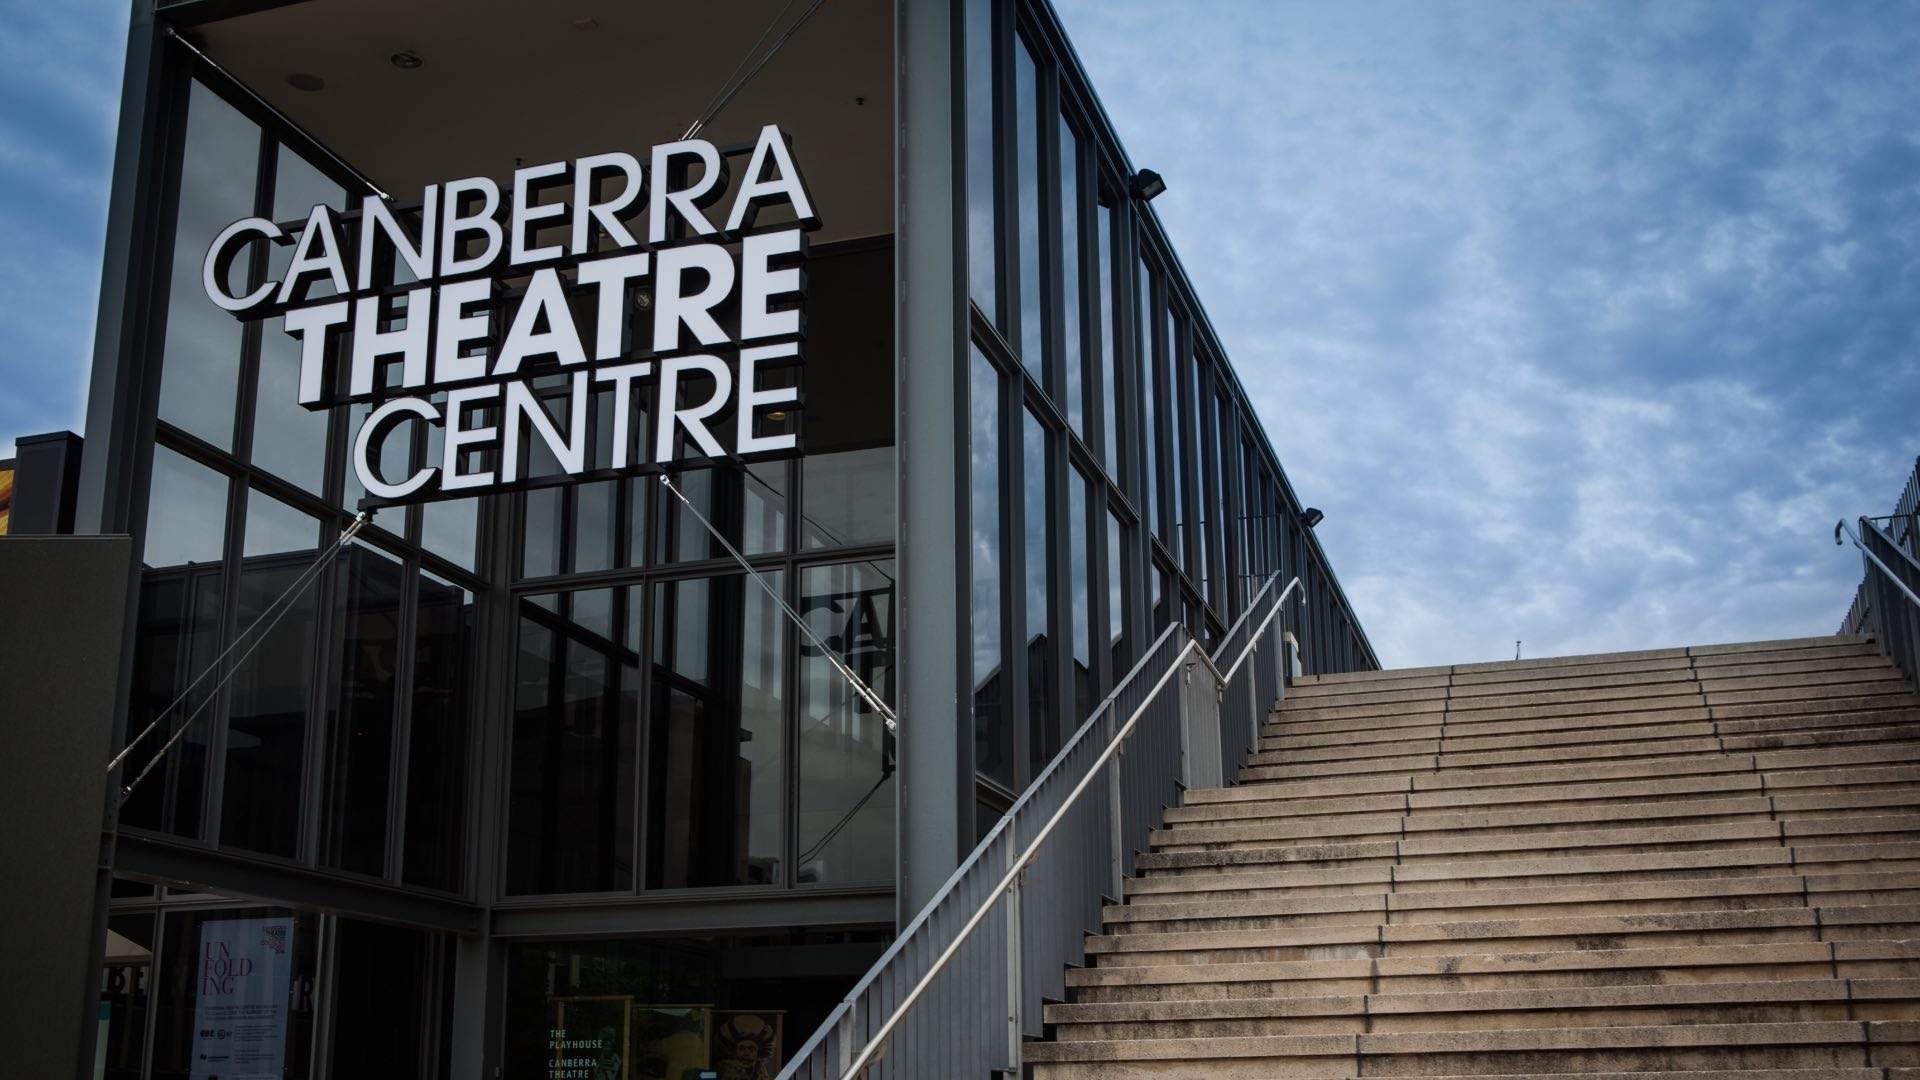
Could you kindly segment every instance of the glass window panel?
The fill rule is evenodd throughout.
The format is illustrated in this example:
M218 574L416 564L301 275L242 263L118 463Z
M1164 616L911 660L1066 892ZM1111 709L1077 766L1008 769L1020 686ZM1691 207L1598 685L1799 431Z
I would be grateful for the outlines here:
M139 732L172 703L218 656L224 586L223 565L228 479L164 447L155 447L145 533L138 626L128 709L128 732ZM163 764L138 787L120 811L123 824L199 837L212 720L200 715L167 756ZM122 780L131 780L183 724L206 704L209 683L167 714L167 720L142 742L130 759Z
M1156 636L1172 623L1173 615L1170 602L1172 591L1170 574L1166 569L1156 564L1150 575L1151 585L1151 599L1153 614L1153 632Z
M178 567L193 564L219 564L224 550L228 491L227 477L163 446L154 447L147 515L143 540L143 565L154 569Z
M662 487L653 476L644 476L628 479L628 513L630 518L628 538L627 565L636 567L647 565L648 509L657 489Z
M253 463L313 493L321 495L325 479L328 412L308 409L297 401L301 347L276 318L261 320L251 458ZM273 220L283 223L302 222L314 205L325 204L337 211L346 209L346 192L284 144L277 147L272 208ZM280 280L292 258L293 245L267 245L268 277ZM307 296L318 299L336 292L331 284L313 278Z
M894 875L895 770L894 738L879 715L816 647L800 643L798 881L891 881ZM803 571L799 611L815 635L862 681L891 706L895 699L894 634L894 565L890 560L807 568Z
M1125 628L1125 567L1128 556L1125 540L1126 528L1110 510L1107 515L1107 581L1108 645L1111 656L1113 682L1117 684L1125 675L1131 659L1127 648Z
M1059 745L1059 717L1056 710L1052 683L1054 676L1053 655L1059 646L1052 630L1050 551L1052 531L1049 509L1053 503L1047 463L1047 432L1037 417L1023 409L1024 577L1026 615L1024 637L1028 670L1027 728L1030 734L1030 763L1036 774Z
M156 915L150 911L110 914L108 927L111 934L100 981L100 1002L103 1027L94 1076L100 1080L141 1080L146 1052L150 995L154 989L153 952L157 945ZM113 883L116 896L126 883L117 879ZM145 886L145 895L152 896L152 886Z
M633 888L635 777L635 744L640 676L635 643L626 639L623 619L621 639L613 639L573 618L579 594L562 594L542 604L523 599L519 606L519 651L511 748L508 823L507 890L511 895L625 890ZM587 601L588 609L606 606Z
M1122 281L1123 266L1121 253L1115 248L1118 208L1107 205L1107 195L1102 192L1102 205L1096 208L1095 265L1089 284L1098 291L1101 399L1103 463L1111 477L1124 482L1124 472L1120 462L1119 373L1117 357L1122 328L1117 320L1119 307L1116 300Z
M1160 482L1158 464L1159 437L1157 419L1164 396L1153 355L1152 274L1144 260L1138 266L1138 293L1135 313L1136 363L1136 384L1141 387L1142 438L1147 514L1152 536L1163 536L1163 525L1159 510Z
M783 883L784 797L783 750L785 619L760 585L739 574L655 584L648 764L648 885L654 889ZM774 588L781 589L781 574L766 573Z
M433 937L421 931L342 918L337 921L335 959L331 975L331 1075L338 1077L426 1076L435 1000L431 991L435 975Z
M1079 226L1082 200L1079 173L1079 142L1069 122L1063 116L1059 122L1059 174L1060 261L1062 282L1061 305L1063 332L1064 406L1069 424L1076 434L1085 435L1084 417L1087 380L1083 369L1084 353L1081 335L1081 294L1082 268Z
M1181 323L1169 308L1166 319L1166 344L1160 355L1157 371L1164 390L1163 399L1167 404L1168 509L1172 530L1169 538L1177 564L1183 568L1188 566L1188 526L1185 492L1186 469L1192 443L1190 434L1182 429L1187 397L1184 393L1179 361L1183 344Z
M400 627L404 593L404 569L397 559L356 541L341 555L337 575L337 701L328 728L327 832L326 865L369 875L384 876L395 709L399 692Z
M463 871L465 779L468 754L469 659L473 645L476 611L472 593L423 572L419 579L414 638L414 663L407 772L406 825L402 878L406 883L458 892Z
M613 566L617 521L615 506L617 481L606 480L574 485L566 489L575 507L575 529L573 539L573 564L571 568L573 572L589 572L609 569Z
M876 448L812 455L802 458L802 493L804 513L800 523L803 548L823 548L892 542L895 531L895 496L896 484L893 447Z
M233 677L222 802L222 842L230 846L286 857L296 854L313 662L316 591L310 587L293 600L285 618L259 639L259 646ZM249 495L243 559L237 589L237 628L248 628L297 579L317 555L319 521L256 491Z
M1095 681L1092 634L1090 625L1093 555L1088 520L1088 482L1077 468L1068 468L1069 488L1067 554L1069 572L1072 668L1070 674L1074 708L1069 729L1076 728L1091 712L1094 701Z
M421 547L467 570L475 569L477 561L479 498L464 498L429 502L422 505L421 532Z
M675 483L691 503L745 556L785 550L787 475L785 462L768 462L746 466L722 465L685 471L675 476ZM665 562L728 558L727 552L700 521L667 491L661 499L666 511L660 515L660 561Z
M562 573L561 550L564 524L565 492L563 488L550 487L531 490L524 493L523 543L521 577L539 577Z
M261 141L258 127L198 80L190 86L172 251L158 416L225 450L233 447L235 389L239 383L243 323L207 299L202 282L202 261L212 241L228 223L252 215ZM254 248L234 260L227 287L233 294L243 293L252 270Z
M1038 91L1038 68L1030 48L1022 37L1015 35L1014 59L1016 216L1018 256L1020 354L1022 362L1044 385L1046 365L1045 348L1046 330L1043 303L1041 198L1040 193L1040 121Z
M996 298L998 209L995 175L994 121L995 117L994 66L992 42L993 0L967 0L965 15L965 56L966 166L969 276L972 299L991 318L998 318Z
M976 770L1010 788L1014 782L1013 733L1007 722L1008 670L1002 638L1002 618L1004 562L1001 544L1000 441L1000 374L975 346L970 352L970 554L973 703Z
M385 427L379 443L369 450L369 465L384 482L397 483L410 475L413 462L413 442L416 431L425 421L418 416L409 415ZM348 406L347 437L342 440L341 458L343 475L343 507L355 511L367 493L359 481L358 473L352 462L352 443L357 440L361 427L374 407L371 403L362 402ZM402 365L390 362L382 366L375 380L387 388L398 388L402 375ZM392 531L402 531L396 523ZM438 425L425 424L430 430Z

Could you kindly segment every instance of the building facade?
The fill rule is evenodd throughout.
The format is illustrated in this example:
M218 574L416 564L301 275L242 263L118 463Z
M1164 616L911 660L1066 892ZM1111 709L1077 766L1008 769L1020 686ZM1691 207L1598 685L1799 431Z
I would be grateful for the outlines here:
M742 1076L791 1052L1170 621L1217 638L1270 577L1302 578L1308 603L1284 616L1308 673L1378 666L1276 456L1286 433L1265 431L1149 205L1158 179L1127 159L1050 7L1031 0L844 0L716 6L376 4L367 0L134 0L97 341L73 528L136 538L114 750L134 744L113 788L158 763L109 813L110 855L98 902L105 1077L202 1077L209 1053L272 1066L284 1076ZM755 238L805 215L707 233L696 225L760 178L759 136L774 125L819 219L805 237L799 361L768 373L777 404L713 413L707 431L729 447L793 435L790 451L714 454L683 421L701 388L661 389L675 347L618 330L608 356L659 363L651 379L571 378L564 348L534 353L511 379L540 418L480 407L477 425L535 424L559 435L461 450L462 422L368 419L405 394L456 417L461 389L409 366L466 311L400 247L456 220L452 177L488 178L516 254L474 302L477 349L434 354L443 365L508 350L544 272L578 295L604 254L648 252L658 273L612 295L624 326L683 306L694 286L665 276L672 254L707 245L746 261ZM625 241L613 219L580 212L570 253L537 272L516 257L575 224L515 214L541 201L520 175L614 151L649 166ZM720 288L707 306L725 379L742 388L747 323L782 310ZM458 461L515 481L476 495L389 499L387 488ZM218 1031L216 961L267 1011L240 1048ZM373 306L309 356L287 313L333 300ZM319 218L342 221L344 277L292 288L319 256ZM711 145L720 170L676 172L650 146ZM239 318L218 299L282 291L272 314ZM399 224L398 245L370 240L376 201ZM890 704L898 730L843 676L843 666ZM335 540L364 506L372 521L330 558ZM651 196L705 185L711 196L681 204ZM247 218L278 230L232 239Z

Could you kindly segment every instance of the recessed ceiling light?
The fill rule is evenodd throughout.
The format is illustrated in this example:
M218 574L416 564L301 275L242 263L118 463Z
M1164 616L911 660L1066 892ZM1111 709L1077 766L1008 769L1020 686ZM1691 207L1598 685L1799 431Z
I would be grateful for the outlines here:
M407 49L392 54L389 61L397 68L404 70L414 70L420 68L424 65L424 60L419 54L411 50Z
M304 92L318 92L324 89L325 81L321 76L304 72L289 73L285 78L286 83L294 89Z

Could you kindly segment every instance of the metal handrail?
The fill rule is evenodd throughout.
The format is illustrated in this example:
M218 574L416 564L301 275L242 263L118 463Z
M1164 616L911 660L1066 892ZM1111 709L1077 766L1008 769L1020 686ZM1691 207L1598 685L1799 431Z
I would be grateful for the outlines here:
M1843 531L1856 548L1882 572L1916 607L1920 607L1920 598L1900 579L1898 575L1879 558L1866 548L1856 532L1847 526L1845 519L1841 519L1836 524L1834 534L1836 547L1840 545ZM1897 547L1882 533L1883 539L1888 539L1889 545Z
M1008 869L978 904L969 918L842 1072L842 1080L857 1077L918 1000L1038 855L1040 848L1118 752L1162 689L1194 655L1204 662L1223 690L1229 680L1191 636L1111 739L1039 831L1010 862ZM851 1010L854 1004L996 840L1018 818L1018 812L1105 715L1109 713L1121 692L1131 687L1147 661L1177 628L1177 623L1168 626L1049 763L915 917L886 952L792 1058L794 1066L809 1059L824 1038ZM1231 668L1235 672L1301 581L1297 576L1285 588ZM1256 601L1272 587L1277 575L1255 596ZM1254 607L1251 603L1235 631Z

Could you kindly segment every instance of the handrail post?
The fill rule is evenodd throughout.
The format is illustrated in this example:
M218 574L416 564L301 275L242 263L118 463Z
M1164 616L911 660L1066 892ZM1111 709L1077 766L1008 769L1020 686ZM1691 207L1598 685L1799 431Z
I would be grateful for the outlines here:
M1023 995L1022 980L1022 936L1021 913L1022 880L1026 871L1018 865L1020 854L1017 834L1009 834L1008 872L1014 876L1004 895L1007 908L1007 931L1005 957L1007 968L1007 1068L1018 1071L1021 1065Z
M1180 741L1181 778L1183 787L1190 791L1193 787L1192 755L1190 745L1190 725L1192 720L1189 699L1194 671L1198 660L1189 660L1185 663L1178 695L1178 722Z
M1117 904L1124 902L1125 860L1121 762L1125 754L1125 747L1117 750L1107 767L1109 771L1108 782L1109 793L1111 894ZM1116 710L1109 710L1110 743L1119 739L1119 719Z

